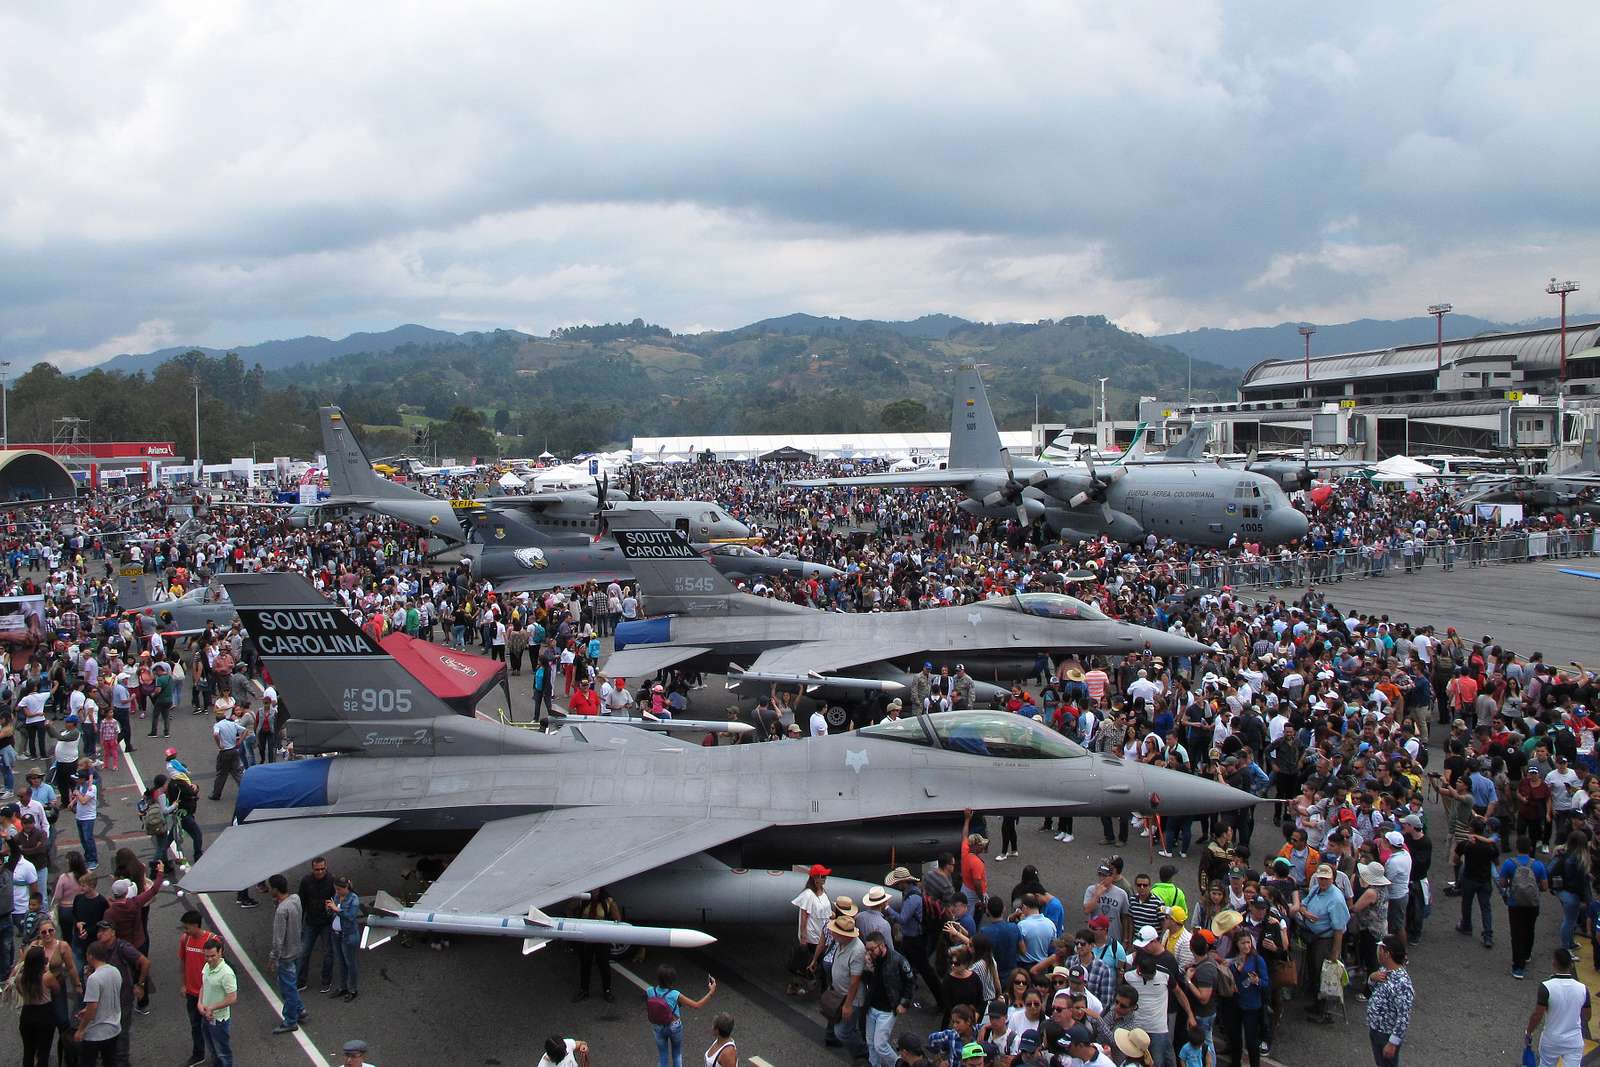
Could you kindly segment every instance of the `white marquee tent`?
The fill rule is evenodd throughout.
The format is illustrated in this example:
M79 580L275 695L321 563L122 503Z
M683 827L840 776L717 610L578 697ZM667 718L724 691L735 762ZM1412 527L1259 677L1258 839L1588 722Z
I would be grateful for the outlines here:
M631 453L634 462L685 462L709 450L718 460L750 460L788 445L823 459L881 459L898 460L914 456L924 463L945 458L948 453L948 433L864 433L860 434L803 434L711 435L691 437L635 437ZM1011 431L1001 433L1002 444L1015 455L1031 454L1032 440L1031 431Z

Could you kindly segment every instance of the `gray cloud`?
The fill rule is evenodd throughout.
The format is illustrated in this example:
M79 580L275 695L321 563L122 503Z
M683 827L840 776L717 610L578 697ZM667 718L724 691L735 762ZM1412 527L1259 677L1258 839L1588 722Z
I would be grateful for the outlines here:
M780 11L736 5L456 6L402 11L376 4L193 7L171 1L114 17L67 6L0 12L0 322L0 345L11 358L84 363L146 338L216 344L387 326L399 321L532 328L639 314L669 324L727 326L796 309L826 314L911 315L934 310L1000 319L1099 311L1140 330L1405 313L1442 296L1480 314L1513 318L1547 311L1536 284L1550 273L1594 275L1599 224L1585 178L1600 164L1600 141L1583 82L1600 9L1564 8L1545 19L1478 1L1422 14L1374 3L1321 11L1266 3L1028 7L821 4Z

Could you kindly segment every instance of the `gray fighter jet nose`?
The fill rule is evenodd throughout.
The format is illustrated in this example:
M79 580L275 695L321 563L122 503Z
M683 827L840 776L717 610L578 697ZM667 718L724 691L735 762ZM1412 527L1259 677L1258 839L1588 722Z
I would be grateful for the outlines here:
M1260 802L1258 798L1246 792L1213 780L1184 772L1154 766L1141 766L1146 796L1139 799L1148 801L1149 796L1159 797L1158 811L1164 815L1193 815L1212 814L1251 806Z
M1308 533L1309 521L1306 515L1293 507L1274 508L1274 510L1265 523L1267 538L1272 544L1283 543L1302 538Z
M1174 657L1197 656L1212 651L1211 647L1179 634L1175 634L1149 627L1139 627L1139 651L1147 644L1154 654L1167 658Z

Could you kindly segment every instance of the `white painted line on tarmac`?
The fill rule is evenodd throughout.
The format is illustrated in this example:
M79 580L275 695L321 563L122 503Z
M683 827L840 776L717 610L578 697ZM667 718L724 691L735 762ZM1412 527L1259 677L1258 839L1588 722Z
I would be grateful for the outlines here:
M642 979L627 968L615 963L611 965L613 970L619 972L634 985L642 991L644 991L648 988L648 984Z
M750 1056L747 1061L754 1067L774 1067L770 1062L759 1056Z
M251 959L208 895L203 893L183 894L179 885L180 897L193 896L211 917L214 928L233 949L232 955L228 958L243 969L281 1021L284 1004ZM292 1033L295 1040L312 1064L322 1067L328 1062L318 1051L303 1026ZM131 753L123 753L126 765L142 796L146 787Z

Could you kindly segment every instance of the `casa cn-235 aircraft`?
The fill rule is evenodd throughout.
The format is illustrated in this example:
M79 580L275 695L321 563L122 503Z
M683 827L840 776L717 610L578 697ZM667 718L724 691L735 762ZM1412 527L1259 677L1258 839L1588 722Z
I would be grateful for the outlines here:
M944 471L917 471L791 482L799 486L953 487L968 495L958 506L971 514L1028 523L1043 521L1049 529L1075 539L1092 539L1105 534L1121 542L1140 542L1149 534L1190 544L1224 546L1234 537L1271 546L1304 537L1309 525L1306 516L1293 508L1279 484L1264 475L1197 463L1129 463L1097 468L1090 457L1084 465L1041 464L1029 459L1015 461L1005 452L978 370L966 365L958 373L951 418L949 461Z
M185 892L238 890L342 845L410 852L458 851L439 879L410 907L382 894L367 927L522 938L525 952L554 939L690 947L712 941L703 931L551 917L542 910L603 886L708 854L725 864L748 855L786 856L788 862L887 861L898 842L913 842L935 825L944 841L964 810L1097 816L1152 810L1193 815L1255 804L1253 796L1205 778L1093 754L1031 719L1002 712L949 712L885 722L859 731L793 742L705 748L597 719L547 735L453 713L298 575L264 572L222 578L282 697L297 749L334 755L253 766L243 774L234 823L181 879Z

